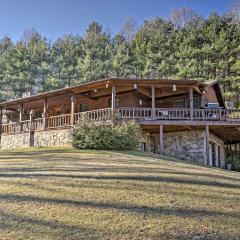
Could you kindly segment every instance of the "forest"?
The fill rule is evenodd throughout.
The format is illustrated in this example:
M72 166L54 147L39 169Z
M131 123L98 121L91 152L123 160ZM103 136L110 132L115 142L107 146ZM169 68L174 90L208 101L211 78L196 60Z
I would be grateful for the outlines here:
M131 17L124 23L122 29L116 34L111 34L109 30L103 28L101 24L95 21L90 23L84 34L62 36L53 41L43 36L34 29L25 31L19 41L14 42L10 37L6 36L0 40L0 99L3 101L37 93L70 86L81 83L111 77L155 78L186 79L198 79L203 81L216 80L221 83L226 100L233 101L236 107L240 108L240 1L236 1L225 14L220 14L213 12L207 17L203 17L191 9L187 8L176 9L166 18L157 17L150 20L145 20L143 24L139 25Z

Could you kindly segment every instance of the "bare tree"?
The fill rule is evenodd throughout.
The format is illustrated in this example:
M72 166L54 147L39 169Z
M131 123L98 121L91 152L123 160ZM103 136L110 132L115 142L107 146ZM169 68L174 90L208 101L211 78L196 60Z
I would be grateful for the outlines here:
M136 32L137 25L136 21L132 18L130 18L132 17L128 18L123 27L120 33L124 36L128 43L130 43L133 39L134 36Z
M198 16L196 12L193 10L189 8L183 7L184 8L176 9L172 12L170 16L170 20L176 27L181 28L185 27L193 20Z
M229 12L233 18L235 22L236 20L237 22L240 21L240 0L236 0L233 4L231 4L229 11Z

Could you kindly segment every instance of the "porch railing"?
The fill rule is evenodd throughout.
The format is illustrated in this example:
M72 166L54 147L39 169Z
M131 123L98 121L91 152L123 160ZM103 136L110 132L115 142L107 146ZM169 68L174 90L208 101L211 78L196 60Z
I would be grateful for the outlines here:
M30 126L30 120L20 122L16 122L4 124L2 124L1 133L4 134L16 134L20 133L29 132L30 128L31 127L36 131L41 131L47 129L53 129L66 128L71 127L79 122L85 119L92 121L103 121L110 120L112 116L112 110L109 108L104 108L106 109L102 109L84 112L75 113L74 115L74 119L72 122L72 118L71 114L65 114L56 116L52 116L45 118L45 127L44 124L44 118L42 118L34 119L31 126Z
M195 120L202 121L217 121L240 122L240 110L213 109L194 109L191 117L191 112L189 108L155 108L155 111L153 112L152 108L119 108L115 111L117 111L117 117L121 119L135 119L139 120L143 119L148 120L148 119L171 120L192 120L197 121Z
M103 121L110 120L112 116L112 113L111 108L103 108L105 109L101 109L89 111L76 113L74 115L74 122L75 124L84 119L88 119L94 121Z
M71 125L71 114L67 114L63 115L53 116L46 118L46 128L53 129L51 128L55 128L70 127Z
M240 110L210 109L194 109L192 115L190 109L186 108L156 108L154 112L153 112L152 108L117 108L113 116L110 108L104 108L106 109L101 109L90 111L75 113L73 120L71 114L67 114L55 116L51 116L46 118L42 118L34 119L32 123L28 120L20 122L16 122L4 124L2 124L1 133L4 134L15 134L23 132L29 132L30 127L37 131L41 131L47 129L53 129L66 128L71 127L84 119L87 119L91 121L104 121L111 120L114 115L114 118L121 120L128 120L132 119L139 120L170 120L181 121L179 120L188 121L224 121L230 124L234 124L235 123L240 124Z

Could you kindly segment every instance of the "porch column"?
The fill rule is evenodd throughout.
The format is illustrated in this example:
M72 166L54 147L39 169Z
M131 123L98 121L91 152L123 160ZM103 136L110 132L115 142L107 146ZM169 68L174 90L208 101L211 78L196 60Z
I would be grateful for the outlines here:
M190 119L193 120L193 87L191 86L189 90L189 94L190 106Z
M75 111L75 96L76 95L72 94L71 99L71 124L73 127L75 123L74 119Z
M47 102L47 98L44 99L43 114L43 130L46 130L47 126L46 122L47 112L47 107L48 103Z
M23 119L23 104L20 104L19 107L19 121L20 123Z
M1 142L2 128L2 122L3 110L4 109L0 108L0 144L1 146Z
M116 106L116 87L114 84L112 87L111 101L111 105L112 113L114 113Z
M159 135L160 149L160 154L163 154L164 145L163 136L163 126L161 123L159 131Z
M210 148L209 143L209 125L206 125L205 128L205 135L206 147L206 151L205 155L206 165L210 164L210 157L209 152Z
M152 88L152 95L151 93L152 99L152 118L155 118L156 114L155 116L156 109L155 111L155 87L154 86L150 87Z
M34 132L35 128L34 121L35 113L33 109L30 111L30 115L29 128L29 147L33 147L34 145Z
M20 131L21 133L23 129L22 128L23 114L23 104L20 104L19 107L19 121L20 127Z

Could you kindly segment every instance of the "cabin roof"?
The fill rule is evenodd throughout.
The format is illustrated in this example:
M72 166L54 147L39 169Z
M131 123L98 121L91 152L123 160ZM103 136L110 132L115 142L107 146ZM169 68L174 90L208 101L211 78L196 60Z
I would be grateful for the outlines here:
M204 88L208 86L213 84L217 84L219 88L220 90L220 88L219 84L215 81L210 84L205 83L199 80L190 80L182 79L184 80L168 79L150 79L128 78L105 78L107 79L103 79L95 81L84 83L69 87L51 91L37 94L29 97L27 97L11 100L0 103L0 108L6 107L10 105L24 103L31 101L38 100L50 97L58 96L62 94L70 94L75 92L76 91L83 91L81 92L92 90L96 88L105 86L107 84L112 85L116 84L117 85L132 84L136 84L135 83L140 85L149 86L155 85L155 86L164 84L169 85L173 84L180 85L185 85L202 87Z

